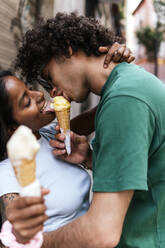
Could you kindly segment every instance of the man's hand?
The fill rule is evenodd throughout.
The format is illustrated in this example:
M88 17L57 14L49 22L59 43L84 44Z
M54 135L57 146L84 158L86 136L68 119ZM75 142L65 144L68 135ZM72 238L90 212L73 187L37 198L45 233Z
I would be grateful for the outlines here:
M116 42L109 48L110 47L99 47L99 52L107 54L104 61L104 68L107 68L109 65L111 61L118 62L125 62L123 61L130 63L133 61L134 61L135 58L132 53L130 49L125 46L127 45L123 44L120 44Z
M55 149L53 152L54 155L65 161L76 164L80 164L87 160L90 165L91 159L91 150L87 140L86 136L81 136L71 132L71 154L69 155L67 155L64 142L65 138L65 135L61 133L56 134L55 137L56 140L52 140L50 141L50 145ZM56 130L58 131L60 130L59 126L56 126Z
M42 190L42 196L40 197L18 197L10 203L9 204L6 210L7 219L13 224L13 232L15 235L18 242L22 243L26 243L35 236L38 232L42 230L43 226L43 224L47 219L48 218L46 214L45 213L46 207L45 205L43 196L49 193L49 190L43 189Z

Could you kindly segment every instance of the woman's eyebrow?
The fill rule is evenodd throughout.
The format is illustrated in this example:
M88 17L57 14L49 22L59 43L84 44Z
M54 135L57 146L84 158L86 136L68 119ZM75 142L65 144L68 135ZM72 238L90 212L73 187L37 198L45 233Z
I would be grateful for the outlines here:
M26 90L23 95L20 97L19 101L19 105L20 107L22 103L27 93L26 94Z

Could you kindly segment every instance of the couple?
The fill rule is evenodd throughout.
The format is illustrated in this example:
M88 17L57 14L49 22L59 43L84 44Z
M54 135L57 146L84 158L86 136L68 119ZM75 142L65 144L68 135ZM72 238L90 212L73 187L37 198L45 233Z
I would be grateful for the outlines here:
M79 17L74 14L57 14L55 18L39 24L34 30L27 32L17 58L17 67L21 69L23 74L30 83L40 78L40 83L45 87L52 97L56 95L62 95L71 101L82 102L90 92L102 96L95 115L95 138L92 143L93 150L92 152L84 136L79 136L74 133L72 135L72 154L67 156L63 142L64 138L62 134L56 134L57 141L51 140L51 146L58 148L52 152L61 159L73 164L84 163L93 170L93 199L87 212L68 224L56 230L45 233L43 247L88 247L133 247L143 248L154 247L164 247L165 222L164 217L165 198L164 194L165 186L165 168L164 164L165 158L165 133L164 129L165 123L165 86L155 77L138 66L125 63L117 63L111 62L106 71L102 67L104 57L98 54L98 46L110 46L115 42L115 37L95 20L84 17ZM8 211L8 218L14 225L17 238L23 241L33 236L39 229L41 224L45 217L43 198L18 198L11 203ZM30 104L28 98L26 105ZM56 194L53 199L56 201Z
M55 114L49 107L49 103L46 102L42 92L33 91L29 90L25 84L8 71L0 71L0 78L0 134L1 138L0 143L1 148L0 151L0 179L1 213L4 221L6 217L5 214L9 207L8 203L14 199L18 198L19 190L19 186L16 179L10 162L7 158L6 149L6 142L19 125L24 124L32 129L40 144L41 149L37 155L37 176L39 179L42 186L50 190L49 194L45 195L45 202L47 209L46 215L40 215L40 209L37 213L38 217L34 220L38 222L33 226L37 226L34 230L31 228L31 235L34 236L35 232L41 229L44 220L44 234L51 232L77 218L85 214L89 207L90 177L88 174L82 167L66 163L52 155L52 149L48 142L54 139L56 122L54 122ZM81 134L87 135L94 131L94 124L95 108L93 110L81 115L71 121L71 129ZM130 51L123 46L115 43L109 51L104 64L108 61L115 51L118 53L113 56L114 60L119 60L126 56L129 61L133 59L131 55L129 56ZM84 147L88 146L85 137L80 137L82 141L84 138ZM15 218L17 217L15 210L11 211ZM81 154L82 162L83 162L85 154ZM18 215L25 216L19 211ZM100 48L100 50L106 50L106 48ZM21 227L21 232L25 229ZM30 221L30 227L33 225ZM90 119L91 125L88 124ZM15 231L16 234L17 227Z

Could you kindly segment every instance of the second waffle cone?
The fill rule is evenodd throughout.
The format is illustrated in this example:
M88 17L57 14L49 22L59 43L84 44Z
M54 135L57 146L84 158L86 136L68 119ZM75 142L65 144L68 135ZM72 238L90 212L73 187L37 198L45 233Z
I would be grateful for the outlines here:
M21 164L18 166L13 166L16 176L18 181L22 188L23 187L27 186L32 183L36 180L36 164L35 159L31 160L22 160Z

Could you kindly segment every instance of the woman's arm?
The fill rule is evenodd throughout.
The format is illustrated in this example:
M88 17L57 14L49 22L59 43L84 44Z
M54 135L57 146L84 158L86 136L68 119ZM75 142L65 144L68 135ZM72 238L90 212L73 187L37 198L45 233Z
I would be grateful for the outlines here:
M10 203L19 196L18 195L17 193L8 193L10 194L6 194L1 197L0 198L0 212L1 216L2 224L7 220L6 213L7 208L9 203ZM5 247L0 241L0 248L5 248Z
M8 193L10 194L6 194L1 197L0 198L0 214L1 212L2 223L6 221L7 220L6 213L7 208L9 203L11 202L19 196L19 194L17 193Z

